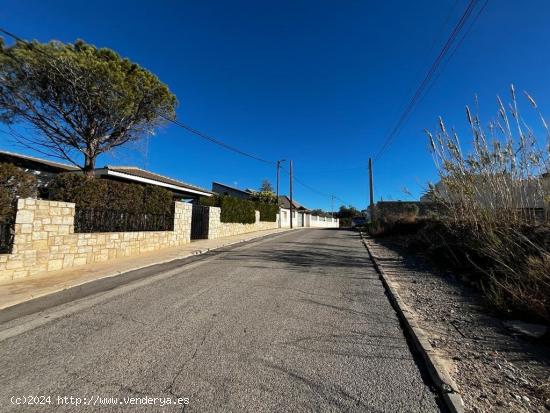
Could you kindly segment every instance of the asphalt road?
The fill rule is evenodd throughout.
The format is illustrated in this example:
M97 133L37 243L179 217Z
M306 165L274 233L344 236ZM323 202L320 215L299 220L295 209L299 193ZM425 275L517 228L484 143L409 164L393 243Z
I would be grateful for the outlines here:
M426 412L439 411L438 405L411 353L395 313L356 233L336 230L298 230L250 244L227 249L171 271L39 313L12 321L0 327L0 411L239 412ZM30 396L47 396L32 399L42 405L13 405ZM160 403L176 402L177 397L188 398L188 404L173 406Z

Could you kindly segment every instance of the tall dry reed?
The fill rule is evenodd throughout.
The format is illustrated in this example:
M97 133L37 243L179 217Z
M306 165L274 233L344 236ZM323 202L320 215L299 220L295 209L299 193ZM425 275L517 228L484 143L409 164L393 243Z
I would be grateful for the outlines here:
M508 106L497 96L498 113L496 117L485 126L481 122L479 112L466 107L466 116L471 132L471 149L465 150L455 130L449 130L440 117L439 128L435 133L427 132L431 151L440 177L440 183L431 186L429 192L435 201L443 205L446 213L443 221L450 230L460 234L464 242L463 249L473 251L482 260L472 261L472 265L486 275L482 280L483 287L494 303L503 308L524 311L550 321L550 266L548 213L550 201L550 130L534 99L525 92L525 96L541 123L540 129L544 135L543 143L537 139L536 134L520 114L515 88L510 86L511 98Z

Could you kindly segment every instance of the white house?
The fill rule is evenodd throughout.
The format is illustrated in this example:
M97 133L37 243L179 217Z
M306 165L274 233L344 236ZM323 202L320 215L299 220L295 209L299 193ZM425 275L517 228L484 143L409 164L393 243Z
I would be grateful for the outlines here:
M311 214L309 210L294 200L292 201L293 211L292 224L293 228L309 227L328 228L339 228L339 221L337 218L327 217L323 217ZM285 195L283 196L279 196L280 216L280 228L290 228L290 199Z

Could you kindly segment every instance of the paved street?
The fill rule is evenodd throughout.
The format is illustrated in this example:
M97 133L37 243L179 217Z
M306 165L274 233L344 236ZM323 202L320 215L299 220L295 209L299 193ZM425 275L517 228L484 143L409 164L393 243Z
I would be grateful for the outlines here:
M268 239L220 251L177 269L35 315L11 321L0 328L0 411L39 411L35 406L19 407L10 404L10 396L51 395L51 406L41 406L40 411L261 412L355 411L360 412L439 412L435 397L424 382L381 283L356 233L348 231L307 229L280 234ZM147 397L189 397L187 406L120 405L124 397ZM118 405L86 406L57 405L57 396L117 398Z

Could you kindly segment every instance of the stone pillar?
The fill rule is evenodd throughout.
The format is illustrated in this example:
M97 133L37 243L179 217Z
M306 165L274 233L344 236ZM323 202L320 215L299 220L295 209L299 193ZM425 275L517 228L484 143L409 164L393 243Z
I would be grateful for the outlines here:
M57 270L71 265L74 257L74 227L75 205L71 203L39 200L30 199L18 199L17 206L12 253L5 260L5 265L0 265L0 279L13 279L27 276L41 272Z
M208 234L208 239L215 239L221 236L220 232L221 226L221 208L217 207L209 207L209 211Z
M255 222L257 225L260 221L260 211L256 210L255 211Z
M191 225L192 209L192 205L188 203L179 202L175 202L174 221L174 241L175 245L179 245L190 242L191 234Z

